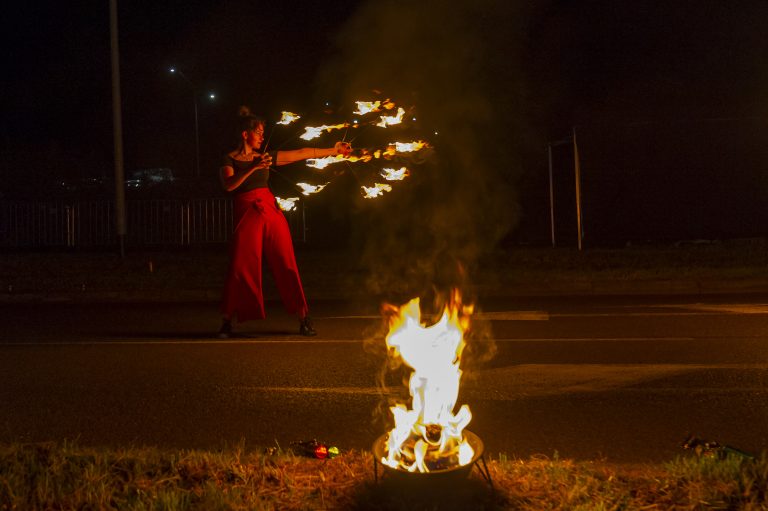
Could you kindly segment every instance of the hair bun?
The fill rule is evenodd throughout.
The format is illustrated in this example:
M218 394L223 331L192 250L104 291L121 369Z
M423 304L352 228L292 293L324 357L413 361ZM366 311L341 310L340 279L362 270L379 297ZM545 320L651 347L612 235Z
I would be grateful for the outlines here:
M252 115L249 107L245 105L241 105L238 110L238 115L241 117L247 117Z

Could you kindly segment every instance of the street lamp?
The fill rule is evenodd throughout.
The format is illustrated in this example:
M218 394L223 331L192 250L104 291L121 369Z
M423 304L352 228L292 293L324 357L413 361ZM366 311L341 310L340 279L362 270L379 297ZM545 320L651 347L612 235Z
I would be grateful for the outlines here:
M198 99L199 91L195 84L179 69L173 66L168 69L171 74L176 74L180 76L189 84L193 91L194 112L195 124L195 166L196 176L200 177L200 162L199 139L199 126L198 103ZM206 96L211 100L217 99L215 93L209 92Z

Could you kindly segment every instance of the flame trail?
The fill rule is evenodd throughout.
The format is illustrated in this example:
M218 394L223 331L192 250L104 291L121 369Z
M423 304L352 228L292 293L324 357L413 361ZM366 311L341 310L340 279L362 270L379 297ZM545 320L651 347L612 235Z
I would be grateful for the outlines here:
M389 126L401 123L404 115L405 111L401 106L395 116L380 116L381 121L376 124L376 126L383 127L385 128Z
M390 110L395 107L395 103L388 99L383 102L379 101L370 102L362 101L356 101L357 110L353 112L356 115L363 115L374 112L379 112L383 109Z
M410 175L409 171L406 167L402 167L398 170L390 168L385 168L381 169L380 175L387 181L399 181Z
M275 124L287 125L301 118L302 117L297 114L285 111L282 111L281 115L281 119Z
M323 169L331 164L345 161L354 163L355 162L369 162L373 157L373 155L364 153L358 156L354 155L347 156L339 155L333 155L322 158L312 158L306 160L306 165L318 169Z
M384 192L388 192L392 190L391 185L379 183L375 183L374 187L361 186L362 190L363 190L364 198L368 199L377 197L382 196Z
M300 199L297 197L295 197L284 199L276 196L275 198L281 210L288 212L288 211L292 211L296 209L296 202Z
M395 151L400 153L407 152L413 152L418 151L425 147L429 147L427 143L423 141L415 141L407 143L396 142L394 143Z
M383 101L356 101L357 108L354 112L355 115L364 115L377 112L397 110L395 115L379 115L380 121L371 121L360 123L356 120L351 123L347 122L317 126L306 126L300 138L304 140L311 140L320 136L325 132L341 129L346 129L344 139L346 139L349 128L367 127L374 125L385 128L402 122L405 114L405 109L388 99ZM321 158L310 158L305 161L306 165L319 170L323 170L329 165L343 161L351 163L360 162L369 162L374 159L392 159L399 153L414 152L429 146L426 142L420 140L412 142L393 142L381 148L359 149L348 155L332 155ZM387 181L401 181L411 173L405 166L399 169L390 168L380 169L380 175ZM371 198L378 197L392 190L391 185L379 183L375 183L373 187L361 186L365 198ZM328 183L321 185L310 185L306 183L297 183L296 185L304 196L320 192ZM301 118L298 114L282 110L281 120L275 124L287 125ZM278 205L285 211L291 211L296 209L295 201L291 199L278 199ZM269 143L269 138L265 145L264 151Z
M311 158L306 160L306 165L318 169L325 169L328 165L342 161L345 159L343 155L332 155L327 157L319 158Z
M308 196L312 194L317 193L327 186L328 182L322 185L312 185L305 183L297 183L296 186L302 189L302 195Z
M328 125L324 125L317 127L305 127L305 132L299 137L305 140L311 140L320 136L324 131L329 132L336 129L341 129L345 128L350 127L350 123L340 123L342 124Z

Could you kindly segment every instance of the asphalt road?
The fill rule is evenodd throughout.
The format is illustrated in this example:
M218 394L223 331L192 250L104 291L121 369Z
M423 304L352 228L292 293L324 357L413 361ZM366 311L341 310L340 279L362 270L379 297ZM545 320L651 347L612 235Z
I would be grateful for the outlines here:
M244 442L252 448L317 438L345 448L368 448L386 429L387 407L377 379L384 365L383 332L375 303L345 303L336 301L312 304L319 336L308 340L295 335L297 323L271 303L268 320L243 324L238 338L224 341L214 338L218 323L215 303L4 303L0 313L0 442L75 439L82 445L108 446L149 445L173 448L219 448ZM474 415L469 428L479 435L490 452L522 457L540 455L625 462L662 461L683 453L679 443L690 433L756 454L768 447L768 295L731 295L716 297L595 297L495 299L479 305L473 321L474 337L467 349L459 404L468 403ZM405 395L406 390L398 375L390 374L384 381L390 395Z

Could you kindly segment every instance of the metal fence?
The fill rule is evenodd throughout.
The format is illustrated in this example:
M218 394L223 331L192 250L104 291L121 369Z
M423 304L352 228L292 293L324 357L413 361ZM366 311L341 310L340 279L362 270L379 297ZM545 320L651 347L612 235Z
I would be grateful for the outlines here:
M97 247L117 244L114 201L106 200L86 200L78 201L56 200L52 201L0 201L0 248L51 247ZM228 198L201 198L197 199L148 199L126 201L126 244L132 246L195 245L222 243L228 242L233 231L232 200ZM304 240L304 212L300 205L298 210L285 213L295 240Z

